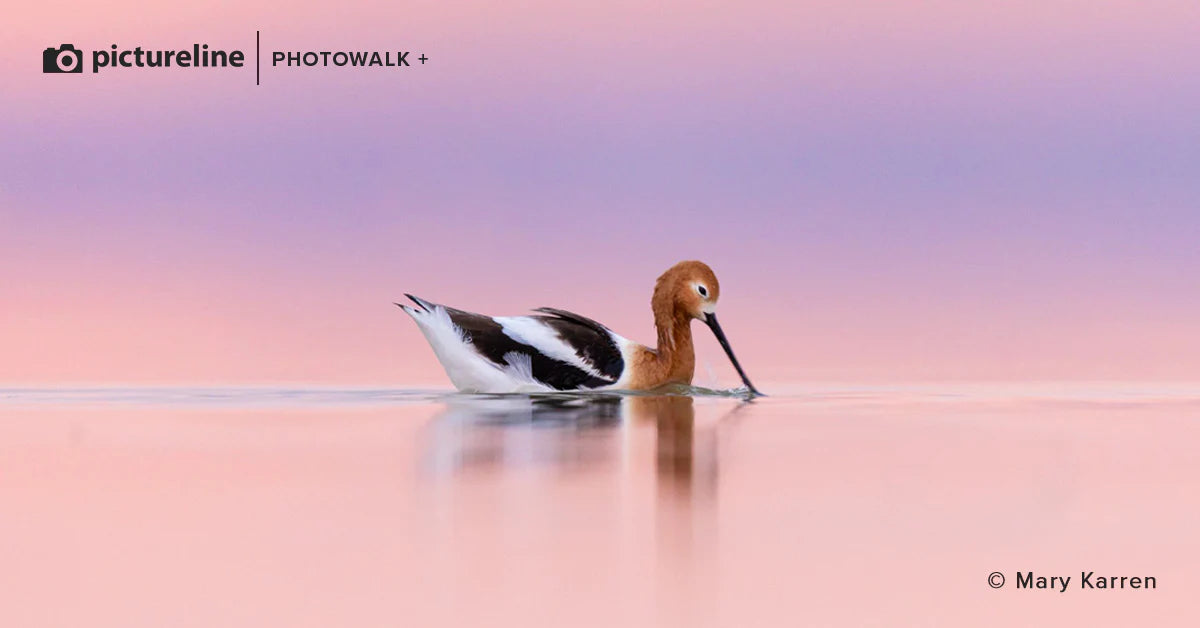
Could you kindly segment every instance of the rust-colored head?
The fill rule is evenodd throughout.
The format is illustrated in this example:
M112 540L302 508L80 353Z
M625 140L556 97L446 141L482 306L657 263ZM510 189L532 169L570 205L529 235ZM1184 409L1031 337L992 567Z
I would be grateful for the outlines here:
M715 312L720 293L720 288L717 278L709 266L699 261L691 260L677 263L660 276L656 283L652 304L660 338L660 350L664 344L670 347L674 345L674 329L678 327L687 328L691 319L701 320L711 329L734 366L749 391L754 394L761 394L751 383L738 362L717 320ZM687 346L689 382L692 369L690 340Z
M720 292L719 282L709 266L701 261L690 260L677 263L661 275L657 280L652 301L656 316L667 315L673 319L704 319L705 315L714 312Z

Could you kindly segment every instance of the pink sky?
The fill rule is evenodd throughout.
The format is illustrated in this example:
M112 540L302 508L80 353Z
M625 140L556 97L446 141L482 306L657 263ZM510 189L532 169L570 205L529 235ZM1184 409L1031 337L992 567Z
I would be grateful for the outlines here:
M648 293L657 274L679 259L706 259L722 279L722 321L754 380L1195 379L1200 375L1200 252L1200 151L1200 44L1193 35L1200 9L1188 2L897 3L604 4L591 7L358 3L304 6L282 3L176 6L123 2L65 7L48 2L14 9L0 58L0 384L206 382L447 383L415 327L389 303L407 292L485 313L510 314L543 304L575 309L637 340L651 341ZM264 49L408 49L428 53L432 64L398 72L264 69L262 87L254 87L252 66L239 71L109 71L79 76L42 75L40 49L69 41L86 50L111 45L175 48L198 42L253 51L253 30L262 29ZM698 380L736 381L714 341L704 339Z

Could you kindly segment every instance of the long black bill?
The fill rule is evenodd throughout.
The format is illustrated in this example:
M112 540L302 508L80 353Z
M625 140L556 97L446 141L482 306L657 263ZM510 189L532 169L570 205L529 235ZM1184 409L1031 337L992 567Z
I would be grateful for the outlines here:
M714 313L706 313L704 316L704 321L711 329L737 371L743 382L750 392L755 395L762 395L749 380L735 356L728 341L719 324Z

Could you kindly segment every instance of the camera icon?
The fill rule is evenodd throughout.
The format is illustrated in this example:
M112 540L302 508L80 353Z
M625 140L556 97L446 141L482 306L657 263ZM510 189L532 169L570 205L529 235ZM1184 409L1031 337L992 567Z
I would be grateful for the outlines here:
M48 47L43 52L43 73L82 73L82 52L70 44L62 44L58 48Z

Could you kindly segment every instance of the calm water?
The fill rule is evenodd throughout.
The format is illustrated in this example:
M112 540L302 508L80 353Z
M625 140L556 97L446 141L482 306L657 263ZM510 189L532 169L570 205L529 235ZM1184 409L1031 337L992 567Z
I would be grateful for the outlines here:
M154 389L0 390L0 626L237 626L562 625L566 626L975 625L1196 625L1200 614L1193 599L1200 582L1200 386L1072 385L794 388L750 402L722 396L482 397L404 390ZM1155 590L1079 590L1080 572L1157 578ZM1074 577L1065 593L1016 589L1016 571ZM1001 590L988 587L989 573L999 571L1008 579Z

